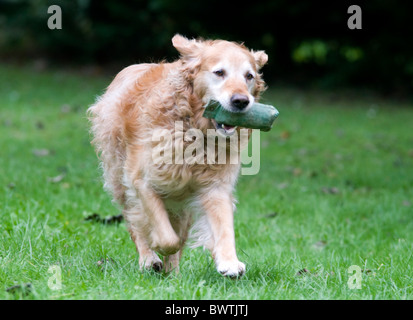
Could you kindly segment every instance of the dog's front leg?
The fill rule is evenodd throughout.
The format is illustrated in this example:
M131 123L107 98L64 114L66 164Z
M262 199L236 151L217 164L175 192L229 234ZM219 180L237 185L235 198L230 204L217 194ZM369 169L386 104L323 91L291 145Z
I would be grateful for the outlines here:
M148 219L151 230L149 230L149 237L148 242L151 248L152 249L164 255L171 255L177 252L181 247L181 241L171 225L168 215L163 202L157 193L142 180L135 180L134 185L138 192L143 205L143 208Z
M214 190L214 192L208 192L202 199L202 204L204 209L211 229L213 240L213 247L210 248L218 271L223 275L235 278L242 276L245 271L245 267L244 263L240 262L237 257L235 247L235 239L233 223L233 209L232 200L230 194L224 190Z

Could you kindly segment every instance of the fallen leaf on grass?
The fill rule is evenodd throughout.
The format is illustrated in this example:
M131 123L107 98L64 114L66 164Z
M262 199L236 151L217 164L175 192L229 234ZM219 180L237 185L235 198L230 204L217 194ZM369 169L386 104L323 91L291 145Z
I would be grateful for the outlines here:
M326 173L328 177L332 178L337 177L337 173L330 171L329 171Z
M277 188L281 190L287 188L289 185L289 183L285 182L283 183L281 183L277 185Z
M362 269L361 272L367 275L371 275L375 276L376 274L376 273L372 271L374 270L368 269Z
M65 113L64 114L71 112L71 108L72 109L70 105L66 104L63 104L60 108L61 113Z
M49 177L47 178L48 182L54 183L58 183L62 181L66 175L67 174L63 173L55 177Z
M393 166L396 167L400 167L404 166L404 162L402 158L401 157L397 157L393 162Z
M328 272L325 272L321 271L320 273L316 272L312 272L305 268L304 268L300 270L294 275L297 276L305 276L322 277L326 277L333 276L336 274L332 271Z
M311 171L309 175L310 178L316 178L318 176L318 172L314 171Z
M123 216L122 214L111 216L106 218L102 218L98 213L93 213L93 214L88 216L83 220L87 221L91 221L98 222L105 224L110 224L119 223L123 221Z
M338 188L334 187L323 187L322 190L323 193L328 194L338 194L340 192Z
M289 131L285 130L281 132L281 138L285 140L290 138L291 135Z
M44 123L41 121L37 121L35 124L36 128L40 130L43 130L44 128Z
M277 216L278 216L278 212L274 212L264 215L264 218L273 218Z
M15 183L12 182L10 183L6 186L10 189L15 189L16 186Z
M15 285L10 287L6 289L7 292L13 294L21 293L25 295L27 295L31 293L31 289L32 289L31 283L28 283L20 285Z
M261 148L267 148L270 144L268 140L265 140L261 141Z
M105 268L105 266L109 263L116 263L112 258L108 258L104 259L105 258L101 258L96 262L98 263L96 263L99 268L100 271L103 272Z
M324 248L327 244L327 242L322 240L319 241L314 244L313 243L313 247L316 249L320 249L319 250Z
M83 219L86 221L90 221L101 222L101 217L98 215L100 214L94 213L93 214L88 216L85 218Z
M402 205L407 207L411 206L411 202L406 200L405 201L404 200L402 204L404 204Z
M296 273L296 276L300 276L308 274L311 274L311 272L305 268L304 268L300 270Z
M66 189L70 188L70 184L66 182L64 183L62 183L61 186L65 189Z
M44 157L50 155L50 150L46 149L33 149L32 152L34 156L39 157Z

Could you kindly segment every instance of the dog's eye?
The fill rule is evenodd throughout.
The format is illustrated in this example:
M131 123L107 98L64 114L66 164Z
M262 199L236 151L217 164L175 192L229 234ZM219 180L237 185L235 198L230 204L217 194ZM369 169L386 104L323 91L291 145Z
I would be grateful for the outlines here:
M251 80L255 78L254 77L251 73L247 73L245 77L246 77L247 80Z
M214 71L213 73L219 77L224 77L225 75L225 71L221 69Z

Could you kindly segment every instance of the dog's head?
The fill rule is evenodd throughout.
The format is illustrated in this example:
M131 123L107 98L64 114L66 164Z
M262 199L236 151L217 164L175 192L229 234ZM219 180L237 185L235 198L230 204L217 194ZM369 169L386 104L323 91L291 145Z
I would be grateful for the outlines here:
M232 112L245 112L259 97L261 92L265 91L265 85L259 72L260 68L267 62L268 58L267 54L263 51L255 51L249 50L242 44L220 40L190 40L180 35L175 35L172 39L173 46L180 52L188 80L192 82L194 92L202 101L206 105L209 101L214 100L218 101L223 107ZM214 123L217 129L223 129L226 133L231 134L236 129L227 126L227 130L220 124Z

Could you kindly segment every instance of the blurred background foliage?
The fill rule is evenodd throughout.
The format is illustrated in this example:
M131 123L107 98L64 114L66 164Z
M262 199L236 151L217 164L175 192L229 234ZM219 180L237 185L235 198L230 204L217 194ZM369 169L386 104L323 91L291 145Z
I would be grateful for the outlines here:
M387 94L396 93L411 93L413 86L413 25L411 17L413 10L413 2L376 0L364 1L294 1L280 0L245 2L226 2L215 0L66 0L0 0L0 57L5 61L27 61L41 58L50 63L68 66L87 64L124 66L128 64L166 59L170 61L179 57L169 41L176 32L190 37L221 38L245 43L250 48L266 50L271 60L264 70L266 81L282 81L299 85L309 85L327 88L343 86L350 87L366 86ZM47 26L47 8L51 5L59 5L62 10L62 30L49 30ZM350 30L347 26L347 20L352 15L346 12L351 4L358 4L362 10L362 30Z

